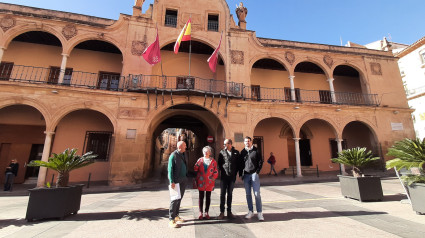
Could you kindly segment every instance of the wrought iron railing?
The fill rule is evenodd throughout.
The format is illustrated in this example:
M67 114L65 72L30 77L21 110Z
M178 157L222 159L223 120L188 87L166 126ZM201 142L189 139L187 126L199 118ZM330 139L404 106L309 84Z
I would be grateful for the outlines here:
M171 15L166 15L165 18L165 24L166 26L177 27L177 16Z
M241 83L229 82L221 80L205 79L192 76L171 76L149 75L135 75L121 76L117 74L81 72L67 69L64 73L63 79L61 85L73 87L81 87L93 89L114 91L145 92L152 91L167 92L177 94L182 93L219 95L247 100L271 102L287 102L310 103L378 106L377 94L366 94L350 92L331 92L327 90L313 90L282 88L270 88L254 86L246 86ZM50 68L16 65L8 65L0 68L0 80L15 81L40 84L59 84L60 73Z

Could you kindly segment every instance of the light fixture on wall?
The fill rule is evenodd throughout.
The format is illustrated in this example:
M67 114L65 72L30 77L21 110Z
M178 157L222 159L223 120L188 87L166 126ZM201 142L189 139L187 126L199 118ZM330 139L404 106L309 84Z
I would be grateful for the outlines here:
M241 107L241 104L237 104L237 107Z
M393 110L393 114L399 114L399 111L395 110L394 112Z
M57 90L52 90L51 92L55 94L59 93L58 92Z
M294 109L299 109L300 107L299 106L295 106Z
M137 100L137 98L135 97L131 97L131 100Z
M336 109L334 110L338 112L342 110L340 108L336 108L338 109Z

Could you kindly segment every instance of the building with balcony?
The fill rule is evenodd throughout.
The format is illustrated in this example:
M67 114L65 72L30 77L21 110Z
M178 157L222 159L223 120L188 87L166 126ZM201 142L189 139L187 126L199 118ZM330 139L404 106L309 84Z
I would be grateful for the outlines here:
M70 182L85 181L90 174L92 181L106 181L112 185L124 185L152 177L159 173L176 140L183 139L189 142L188 163L190 169L201 154L201 148L208 144L217 152L221 149L224 138L231 138L238 150L242 150L244 136L251 136L266 158L272 151L277 158L276 169L294 168L298 176L302 176L304 167L317 166L321 171L339 170L339 166L329 160L344 148L365 146L384 159L388 148L397 140L414 137L413 125L396 58L390 52L353 47L345 47L256 37L255 31L247 30L246 15L239 15L237 25L225 0L207 0L195 5L191 1L171 0L158 0L142 15L141 1L136 1L132 15L121 14L118 21L71 13L0 3L0 172L11 159L16 157L22 165L34 159L47 160L51 152L58 153L67 148L78 148L80 153L95 151L99 156L96 163L71 173ZM157 26L159 35L162 63L150 66L141 56L145 48L155 40ZM17 181L21 182L38 174L38 185L42 185L52 177L52 171L39 172L25 167L18 176ZM177 55L172 50L176 39L190 16L192 21L191 41L183 42ZM223 36L216 73L209 69L207 60L219 43L221 32Z

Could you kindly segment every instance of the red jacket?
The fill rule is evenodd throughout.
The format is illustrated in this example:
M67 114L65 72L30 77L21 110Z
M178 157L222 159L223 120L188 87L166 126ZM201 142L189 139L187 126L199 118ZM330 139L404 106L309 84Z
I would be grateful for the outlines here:
M207 169L207 171L204 170L204 158L202 157L195 163L194 170L195 171L197 171L196 182L197 180L197 187L199 191L212 191L215 185L215 180L217 179L218 175L217 162L212 158L211 157L211 162Z

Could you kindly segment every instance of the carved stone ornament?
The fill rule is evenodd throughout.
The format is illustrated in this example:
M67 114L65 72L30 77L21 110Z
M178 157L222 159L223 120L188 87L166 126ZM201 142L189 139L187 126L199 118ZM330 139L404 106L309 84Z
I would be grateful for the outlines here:
M295 55L291 52L289 51L285 53L285 57L287 61L290 65L294 65L292 64L294 63L296 58L295 59Z
M67 25L62 29L62 33L64 37L68 40L77 35L78 31L75 26L76 25L69 24Z
M3 32L5 32L9 29L14 27L16 24L16 23L15 19L10 16L7 16L3 17L0 21L0 27L2 28Z
M239 64L243 65L244 63L244 53L243 51L231 50L231 60L232 64Z
M147 46L147 43L143 41L132 41L132 46L131 51L132 55L134 55L141 56Z
M374 75L382 75L381 65L379 63L371 62L370 65L371 71L373 76Z
M331 68L333 64L333 60L329 55L325 55L323 58L324 63L330 68Z

